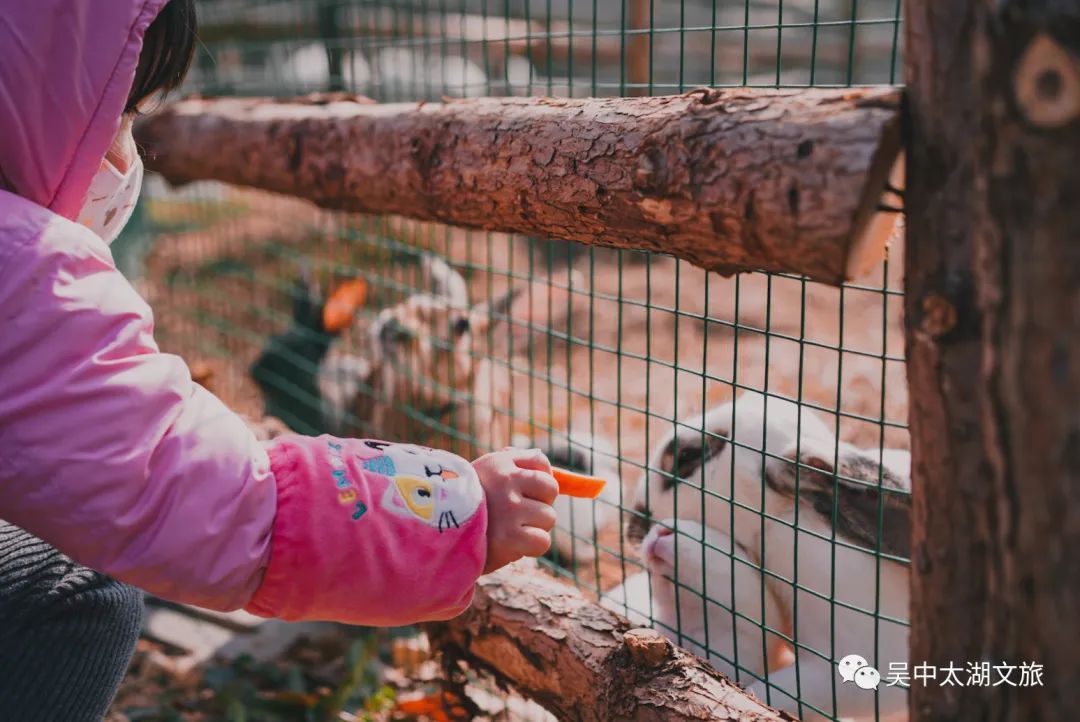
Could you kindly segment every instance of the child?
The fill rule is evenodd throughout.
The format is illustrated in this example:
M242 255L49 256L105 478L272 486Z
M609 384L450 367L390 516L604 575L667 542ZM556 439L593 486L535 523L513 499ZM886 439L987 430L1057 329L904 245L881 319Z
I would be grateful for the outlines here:
M137 198L143 171L130 134L131 118L140 106L181 83L195 43L194 0L34 0L0 0L0 320L0 571L0 719L98 719L104 714L133 649L141 615L139 594L103 574L169 599L224 610L244 608L264 616L388 626L454 617L469 605L476 577L521 557L547 551L557 489L545 457L537 451L503 451L470 463L452 454L405 444L289 435L263 446L221 402L194 383L180 359L159 352L153 338L151 312L115 268L108 246L126 221Z

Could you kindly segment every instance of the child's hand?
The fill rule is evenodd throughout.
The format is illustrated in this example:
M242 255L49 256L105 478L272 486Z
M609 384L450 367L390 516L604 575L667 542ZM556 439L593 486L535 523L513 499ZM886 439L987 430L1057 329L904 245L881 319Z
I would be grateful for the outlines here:
M487 558L484 573L489 573L525 556L541 556L549 549L551 541L550 532L556 522L556 515L552 505L558 494L558 485L552 476L550 463L540 450L507 449L502 451L485 455L473 463L485 493L488 513Z

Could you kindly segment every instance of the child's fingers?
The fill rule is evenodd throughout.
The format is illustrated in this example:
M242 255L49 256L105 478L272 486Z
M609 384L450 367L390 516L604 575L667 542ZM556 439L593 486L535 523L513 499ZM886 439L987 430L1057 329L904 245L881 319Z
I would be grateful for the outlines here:
M526 556L539 557L546 554L551 545L551 536L549 532L536 527L526 526L521 528L521 540L522 544L521 549Z
M524 526L537 528L549 533L555 525L557 520L553 507L548 504L530 499L525 499L521 502L519 513L519 521Z
M545 454L540 449L522 450L516 450L510 451L511 459L518 468L527 469L550 473L551 469L551 465Z
M551 474L543 471L523 469L515 473L515 477L518 481L520 493L525 497L548 505L553 504L559 493L559 488L558 484Z

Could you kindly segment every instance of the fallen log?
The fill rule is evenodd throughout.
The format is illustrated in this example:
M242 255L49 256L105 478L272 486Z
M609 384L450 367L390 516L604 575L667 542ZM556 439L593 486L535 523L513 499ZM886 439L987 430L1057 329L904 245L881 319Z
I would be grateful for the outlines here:
M638 722L724 719L741 722L781 722L793 718L770 709L697 658L677 648L653 629L635 629L627 620L584 598L578 590L542 573L511 567L480 579L472 607L464 614L450 622L427 625L433 646L452 660L463 660L549 710L561 720Z
M899 91L880 89L701 90L677 96L578 100L490 98L433 104L377 104L350 96L317 97L284 102L266 99L187 99L139 122L136 137L147 151L148 166L176 185L198 180L216 180L298 196L327 208L377 214L395 214L459 226L520 233L612 247L670 253L706 269L728 273L747 270L784 271L835 284L860 275L880 260L897 215L881 207L897 205L886 184L900 185Z

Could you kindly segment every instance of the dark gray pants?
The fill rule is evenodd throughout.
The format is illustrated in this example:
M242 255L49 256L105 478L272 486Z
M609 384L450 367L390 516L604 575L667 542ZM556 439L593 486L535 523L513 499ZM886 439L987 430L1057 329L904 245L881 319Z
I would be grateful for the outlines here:
M0 720L15 722L102 720L128 666L140 629L143 604L141 592L83 567L19 528L0 520Z

